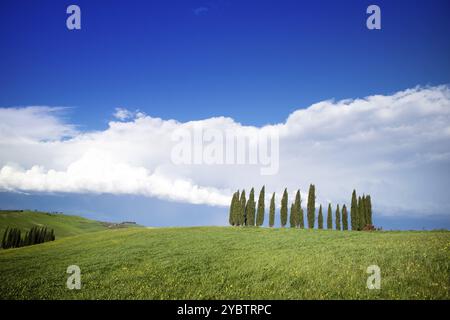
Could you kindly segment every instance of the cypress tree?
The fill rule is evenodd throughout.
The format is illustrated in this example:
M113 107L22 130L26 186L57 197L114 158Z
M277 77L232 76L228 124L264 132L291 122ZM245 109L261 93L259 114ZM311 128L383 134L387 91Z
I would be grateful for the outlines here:
M367 197L367 204L366 202L368 216L367 221L368 224L373 225L372 214L372 209L371 198L369 194Z
M264 221L265 209L265 187L263 186L260 192L258 202L257 210L256 225L259 226L263 225Z
M233 219L235 227L240 225L240 191L238 190L237 189L235 203L233 211Z
M295 225L297 228L302 227L303 223L304 225L303 219L301 207L301 199L300 190L297 190L297 192L295 198L294 205L295 217L296 217L295 221Z
M241 194L240 200L239 215L239 225L243 226L246 222L246 199L245 190L243 190Z
M307 210L308 227L310 228L314 228L315 218L315 186L312 184L310 184L308 197Z
M246 212L247 218L246 225L249 226L255 226L255 207L256 205L254 199L254 188L252 188L250 192L249 198L247 203Z
M6 229L4 232L2 240L1 245L2 248L6 248L6 242L7 236L9 229L8 225Z
M299 216L299 227L302 229L304 229L305 224L304 223L304 211L302 207L301 208L301 203L300 201Z
M275 222L275 192L274 192L271 199L270 203L269 214L269 227L273 227Z
M287 188L284 189L286 190L284 190L281 202L280 217L281 223L281 227L285 227L285 226L287 222L287 211L288 197Z
M343 230L348 230L348 215L346 206L344 203L342 210L342 220Z
M295 228L296 226L296 220L295 203L293 202L291 203L290 212L290 216L289 218L290 222L290 226L291 228Z
M21 231L19 229L15 228L15 234L14 243L14 247L20 247L21 239Z
M232 226L236 225L235 224L235 215L236 197L236 192L234 192L232 197L230 206L229 211L229 224Z
M15 228L11 228L8 235L8 248L14 248L16 237L16 230Z
M323 219L322 206L321 203L319 207L318 220L318 229L323 229Z
M18 247L18 246L20 242L20 231L16 228L14 228L14 233L12 246L13 248Z
M30 245L36 244L37 242L37 228L35 227L33 227L30 232L31 233L30 240Z
M42 228L43 233L42 231L41 242L41 243L45 242L46 235L47 231L47 228L46 227Z
M358 208L357 212L358 214L357 218L358 224L358 230L362 230L364 226L364 212L363 201L361 196L359 196L358 199Z
M356 192L357 191L353 190L351 202L351 209L350 213L351 221L351 230L358 230L358 226L359 226L357 218L358 216L358 206L357 201Z
M364 194L362 201L363 220L363 223L362 228L363 228L368 224L367 222L368 216L367 207L366 203L367 203L366 197Z
M23 241L23 245L26 246L30 245L29 244L29 232L28 230L25 234Z
M14 232L13 228L10 228L8 232L6 240L6 244L5 248L10 248L12 246L13 240Z
M335 215L336 223L335 221L336 229L337 230L341 230L341 222L340 211L339 204L337 204Z
M332 223L332 212L331 205L330 202L328 206L327 219L327 229L331 229L333 228Z
M6 249L11 247L12 241L12 230L13 229L9 228L7 233L4 247Z

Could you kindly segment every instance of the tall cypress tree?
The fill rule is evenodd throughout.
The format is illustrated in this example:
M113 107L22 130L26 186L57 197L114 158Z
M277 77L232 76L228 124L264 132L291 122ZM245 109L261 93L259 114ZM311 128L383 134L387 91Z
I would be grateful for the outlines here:
M240 192L238 189L236 192L236 197L234 205L233 213L233 217L234 225L237 226L239 225L240 213Z
M371 197L369 194L367 197L367 201L366 203L368 216L367 221L368 224L373 225L372 214L372 208Z
M301 199L300 190L297 190L294 203L294 209L296 218L295 221L295 225L297 228L302 227L303 223L304 225L301 209Z
M337 205L335 215L336 223L335 221L336 230L341 230L341 223L340 208L338 203Z
M265 187L263 186L260 192L258 201L257 210L256 225L259 226L263 225L264 221L265 209Z
M358 217L358 208L356 192L357 191L353 190L351 202L350 214L351 220L351 230L358 230L359 224L357 217Z
M348 230L348 215L346 206L344 203L342 210L342 220L343 230Z
M273 227L275 222L275 192L274 192L271 198L269 212L269 227Z
M308 227L310 228L314 228L315 218L315 186L312 184L310 184L308 196L307 211Z
M296 226L296 220L295 203L293 202L291 203L290 214L289 220L290 222L290 226L291 228L295 228Z
M364 226L364 210L363 201L361 196L359 196L358 199L358 211L357 209L358 214L357 218L358 224L358 230L362 230Z
M254 188L252 188L250 192L249 198L247 204L246 210L247 218L246 225L249 226L254 226L255 224L255 207L256 205L254 199Z
M367 202L367 198L364 194L362 203L363 209L363 227L362 225L363 229L368 223L368 217Z
M3 235L2 242L1 241L1 246L2 248L6 248L6 243L7 237L9 230L9 228L8 225Z
M318 229L323 229L323 219L322 206L321 203L319 207L318 220Z
M235 219L234 210L235 212L236 196L236 192L234 192L232 197L230 206L229 211L229 224L232 226L236 225L235 224L234 217Z
M281 202L280 217L281 223L281 227L285 227L285 226L287 222L287 214L288 207L287 209L288 201L288 197L287 188L286 188L283 193L282 199Z
M331 205L330 202L328 206L327 219L327 229L331 229L333 228L332 223L332 212Z
M245 225L246 221L246 198L245 191L244 189L241 193L239 211L239 225Z
M301 229L304 229L305 228L304 215L304 211L302 207L300 207L300 221L299 225Z

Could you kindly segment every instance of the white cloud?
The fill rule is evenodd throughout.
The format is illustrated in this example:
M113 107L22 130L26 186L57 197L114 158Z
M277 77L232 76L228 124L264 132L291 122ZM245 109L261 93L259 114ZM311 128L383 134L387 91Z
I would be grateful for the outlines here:
M178 201L216 205L227 205L232 190L266 185L267 197L273 190L280 194L286 186L293 194L295 189L301 188L304 200L309 183L315 183L319 201L325 205L329 202L348 204L352 189L371 194L375 208L381 213L409 212L413 214L441 214L450 212L450 199L447 194L450 187L450 88L445 86L410 89L390 95L371 96L364 99L337 101L323 101L292 113L284 123L261 127L244 126L228 118L221 117L182 123L172 120L164 120L118 108L113 116L122 121L112 121L105 131L77 132L74 126L63 122L56 109L45 107L0 109L0 189L22 191L136 194ZM198 127L231 130L240 136L265 130L279 130L280 165L278 175L262 176L258 165L174 165L171 160L171 151L174 145L171 136L175 130Z
M8 143L27 140L31 141L38 140L55 140L73 136L77 134L75 126L66 124L62 120L61 116L67 108L57 107L33 106L28 107L0 108L0 143Z
M115 118L121 121L123 121L131 119L136 117L137 118L144 117L145 115L144 113L139 111L140 110L132 111L131 111L125 108L115 108L115 112L113 115Z

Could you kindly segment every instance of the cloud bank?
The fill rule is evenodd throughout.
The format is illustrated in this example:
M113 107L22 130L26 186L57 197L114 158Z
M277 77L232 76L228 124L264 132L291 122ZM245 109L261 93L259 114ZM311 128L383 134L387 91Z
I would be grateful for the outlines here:
M450 215L450 201L448 193L450 186L450 88L446 86L418 87L388 95L377 95L364 98L338 101L323 101L292 113L285 122L262 127L246 126L224 117L185 122L155 118L139 112L118 108L107 128L103 131L79 132L76 126L65 121L66 109L46 107L0 108L0 191L136 194L176 201L222 206L228 205L231 193L236 189L266 186L266 193L276 192L280 195L285 186L293 193L299 187L303 192L303 199L309 183L315 183L319 203L348 203L353 189L371 194L377 212L387 215L405 213L417 215L440 214ZM261 175L259 165L209 165L205 164L177 165L170 158L175 143L172 138L174 131L182 129L198 128L233 131L236 135L247 135L274 129L279 133L279 172L271 176Z

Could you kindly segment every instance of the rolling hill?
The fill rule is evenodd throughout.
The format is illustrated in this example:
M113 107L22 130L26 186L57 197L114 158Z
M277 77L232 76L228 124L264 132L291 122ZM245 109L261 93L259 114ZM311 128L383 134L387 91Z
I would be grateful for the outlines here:
M21 229L23 231L27 231L34 226L45 226L54 230L57 239L81 234L91 232L106 230L113 228L126 227L129 225L125 224L118 224L102 222L84 218L83 217L54 213L42 212L23 210L0 210L0 235L2 235L7 227L13 227Z

